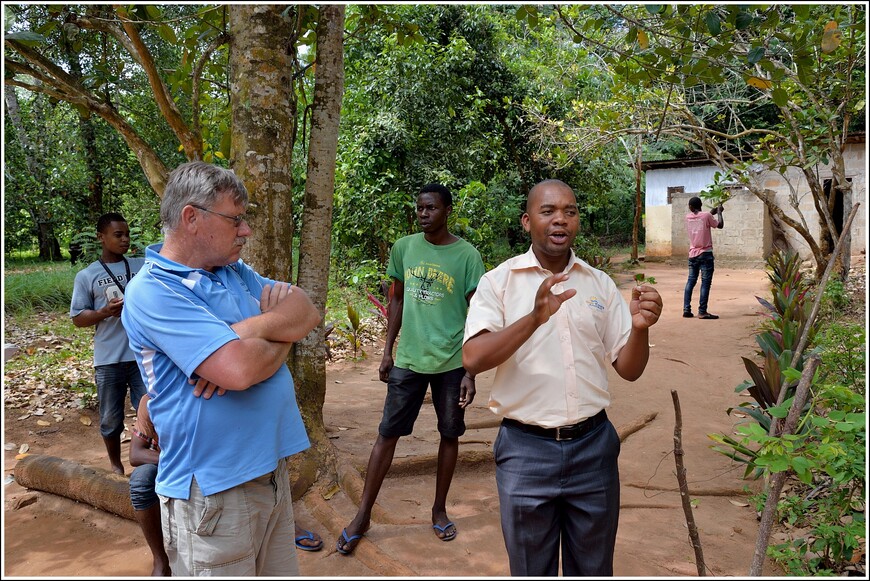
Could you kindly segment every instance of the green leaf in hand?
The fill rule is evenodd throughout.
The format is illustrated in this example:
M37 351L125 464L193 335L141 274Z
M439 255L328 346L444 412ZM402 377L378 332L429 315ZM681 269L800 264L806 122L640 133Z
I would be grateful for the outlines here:
M653 285L657 283L654 277L646 277L644 273L637 273L634 278L638 286L645 284L649 284Z

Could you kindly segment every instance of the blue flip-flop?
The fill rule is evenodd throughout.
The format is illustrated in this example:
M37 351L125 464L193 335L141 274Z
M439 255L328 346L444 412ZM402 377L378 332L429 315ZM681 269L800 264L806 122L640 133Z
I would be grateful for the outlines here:
M436 535L440 540L445 541L449 541L454 539L457 534L457 530L455 524L451 522L449 522L442 527L436 524L432 525L435 530L439 531L445 535L443 537ZM447 530L451 527L453 527L452 532L448 534Z
M316 539L313 532L302 529L305 534L295 537L295 546L299 549L307 551L318 551L322 549L323 545L323 540ZM300 542L304 540L318 541L316 545L305 545Z
M345 529L343 529L341 535L336 544L336 549L340 554L347 555L351 554L359 543L363 535L359 534L348 537ZM352 547L350 543L354 543Z

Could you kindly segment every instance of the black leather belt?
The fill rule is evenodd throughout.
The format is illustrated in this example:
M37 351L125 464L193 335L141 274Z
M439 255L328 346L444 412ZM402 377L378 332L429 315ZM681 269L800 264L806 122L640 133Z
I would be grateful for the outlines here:
M525 424L516 420L504 417L502 421L504 425L516 428L527 433L560 441L564 441L576 439L581 437L593 429L604 423L608 419L605 410L602 410L594 416L593 416L575 424L553 428L547 428L530 424Z

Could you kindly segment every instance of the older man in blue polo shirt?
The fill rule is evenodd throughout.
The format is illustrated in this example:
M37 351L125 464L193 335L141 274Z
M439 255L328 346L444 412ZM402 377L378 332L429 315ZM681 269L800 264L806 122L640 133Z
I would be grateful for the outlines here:
M128 287L122 319L151 399L147 407L161 443L156 490L160 498L165 544L174 576L281 576L298 574L298 564L293 550L294 524L286 458L310 446L296 401L293 380L285 362L292 344L307 335L322 319L316 308L301 288L262 277L238 258L251 230L244 217L249 198L244 185L232 171L198 161L177 167L170 175L161 205L165 242L147 248L145 265ZM216 389L225 396L208 399Z

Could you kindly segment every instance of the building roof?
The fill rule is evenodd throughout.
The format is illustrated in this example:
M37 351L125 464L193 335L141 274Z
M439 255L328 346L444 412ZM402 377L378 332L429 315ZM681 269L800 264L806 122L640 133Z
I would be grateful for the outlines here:
M641 167L644 171L655 169L666 169L688 167L706 166L715 165L707 157L696 157L694 158L687 158L666 160L648 161L642 162Z
M709 166L714 165L712 161L705 157L693 157L687 158L665 160L647 161L642 162L641 167L643 171L658 169L687 168L692 167ZM862 131L854 131L849 133L845 141L847 143L866 143L866 132Z

